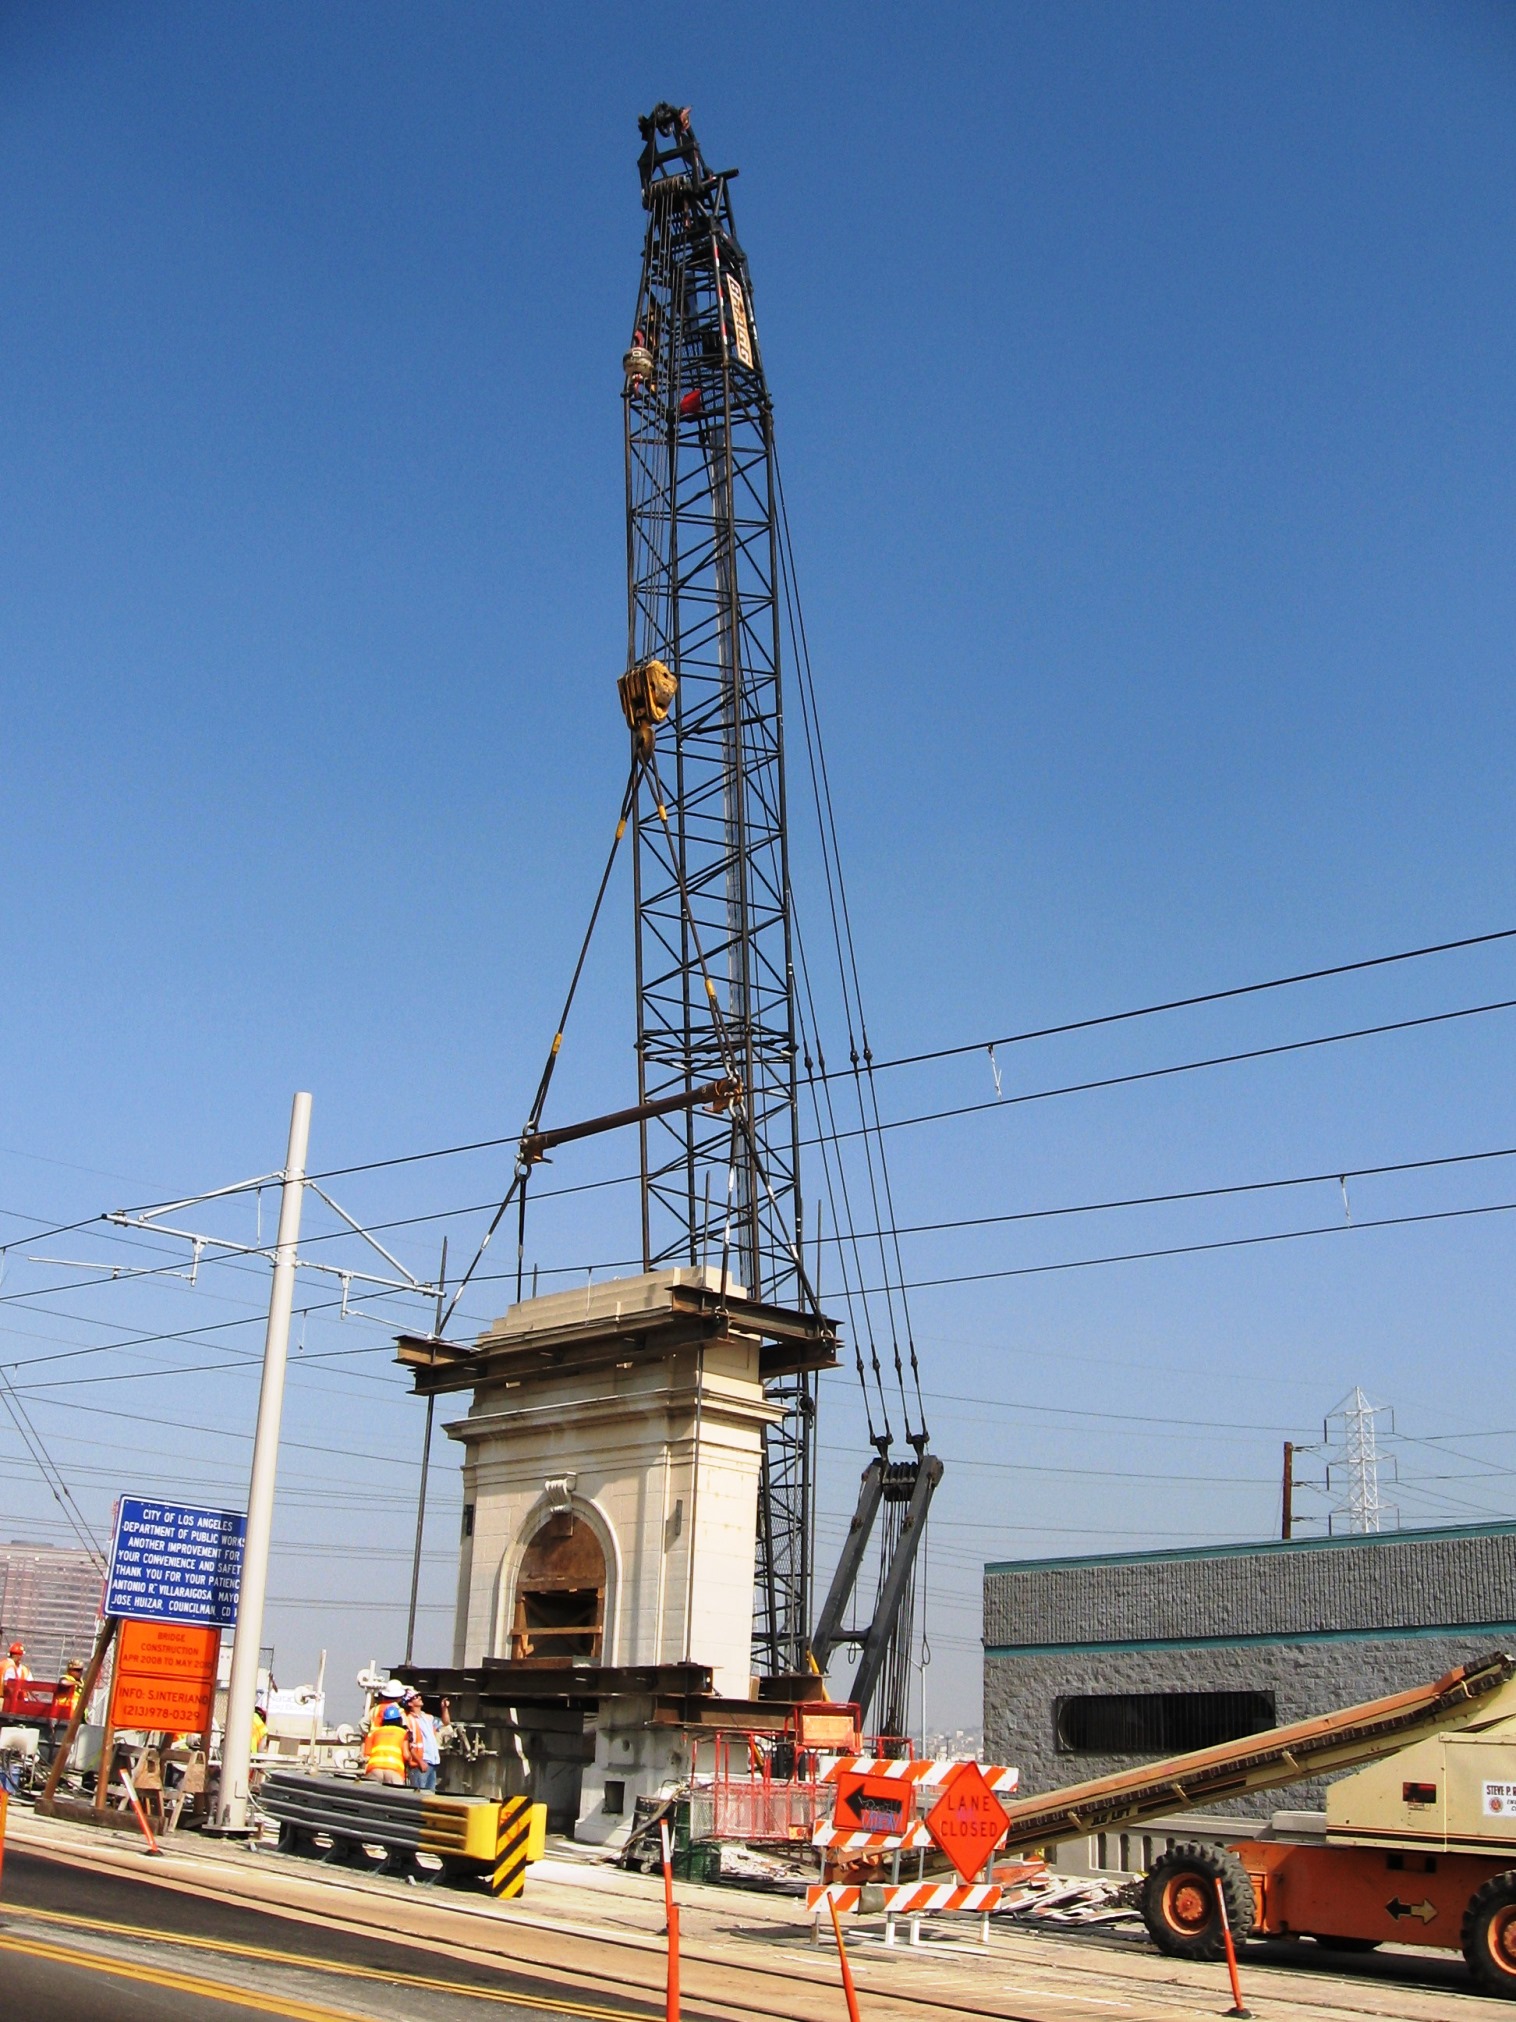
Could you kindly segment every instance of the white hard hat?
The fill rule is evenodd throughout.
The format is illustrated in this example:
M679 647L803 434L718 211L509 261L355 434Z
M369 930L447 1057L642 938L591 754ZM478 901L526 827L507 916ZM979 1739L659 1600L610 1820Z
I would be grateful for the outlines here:
M400 1700L405 1696L406 1688L400 1681L392 1678L383 1687L379 1695L382 1700Z

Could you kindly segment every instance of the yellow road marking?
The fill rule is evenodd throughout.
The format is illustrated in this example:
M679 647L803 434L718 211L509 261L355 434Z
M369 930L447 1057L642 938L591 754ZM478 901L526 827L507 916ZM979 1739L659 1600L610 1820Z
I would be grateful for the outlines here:
M104 1958L96 1954L0 1934L0 1951L11 1952L232 2005L290 2018L295 2022L361 2022L352 2013L238 1989L219 1982Z
M594 2022L634 2022L629 2011L565 2001L551 1995L531 1995L468 1985L455 1981L325 1960L297 1953L206 1937L145 1930L140 1926L50 1910L8 1905L12 1915L140 1941L151 1940L237 1958L291 1966L356 1979L374 1980L518 2007L537 2007ZM0 1935L0 1945L14 1942ZM383 1944L382 1935L369 1941Z

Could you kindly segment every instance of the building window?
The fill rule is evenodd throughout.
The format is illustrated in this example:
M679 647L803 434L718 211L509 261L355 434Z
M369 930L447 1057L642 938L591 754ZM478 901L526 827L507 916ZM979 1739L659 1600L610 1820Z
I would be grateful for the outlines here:
M1276 1720L1273 1694L1257 1692L1182 1692L1072 1695L1055 1702L1055 1732L1058 1751L1071 1754L1163 1756L1213 1746L1274 1727Z
M619 1816L624 1813L625 1801L625 1779L607 1779L604 1788L603 1810L606 1815Z
M475 1505L471 1503L465 1503L462 1509L462 1537L466 1540L472 1538L474 1534L475 1512Z

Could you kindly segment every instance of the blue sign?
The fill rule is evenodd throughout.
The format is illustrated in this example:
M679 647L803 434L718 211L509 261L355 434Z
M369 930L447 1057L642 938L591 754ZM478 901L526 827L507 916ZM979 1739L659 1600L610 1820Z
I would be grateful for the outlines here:
M104 1609L109 1616L226 1628L235 1624L247 1518L241 1514L125 1497L118 1506Z

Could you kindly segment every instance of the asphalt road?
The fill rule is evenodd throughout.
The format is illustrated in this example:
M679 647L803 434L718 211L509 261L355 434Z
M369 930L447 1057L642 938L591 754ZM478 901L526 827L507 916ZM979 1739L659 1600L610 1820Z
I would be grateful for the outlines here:
M254 2015L312 2022L451 2022L569 2016L596 2022L662 2022L661 1895L627 1887L585 1892L560 1875L545 1879L529 1917L486 1916L431 1889L325 1883L314 1863L229 1857L187 1843L156 1864L130 1841L60 1833L56 1850L10 1838L0 1881L0 2022L172 2022ZM963 2022L970 2014L1042 2022L1200 2022L1229 2009L1224 1967L1163 1960L1135 1932L1056 1932L1009 1926L995 1929L988 1953L943 1929L921 1947L882 1951L877 1932L856 1931L848 1948L867 2022ZM844 2011L831 1948L814 1949L791 1905L690 1887L685 1904L685 2022L835 2022ZM1516 2007L1480 1996L1454 1955L1390 1950L1348 1962L1309 1943L1248 1945L1241 1970L1248 2005L1276 2022L1510 2022Z
M0 1977L5 2015L38 2022L217 2022L224 2017L296 2018L296 2022L350 2022L353 2017L391 2022L545 2022L568 2015L584 2022L639 2022L663 2012L635 1999L611 2006L559 1992L542 1973L488 1970L439 1955L421 1960L414 1948L331 1929L25 1853L7 1848L0 1892Z

